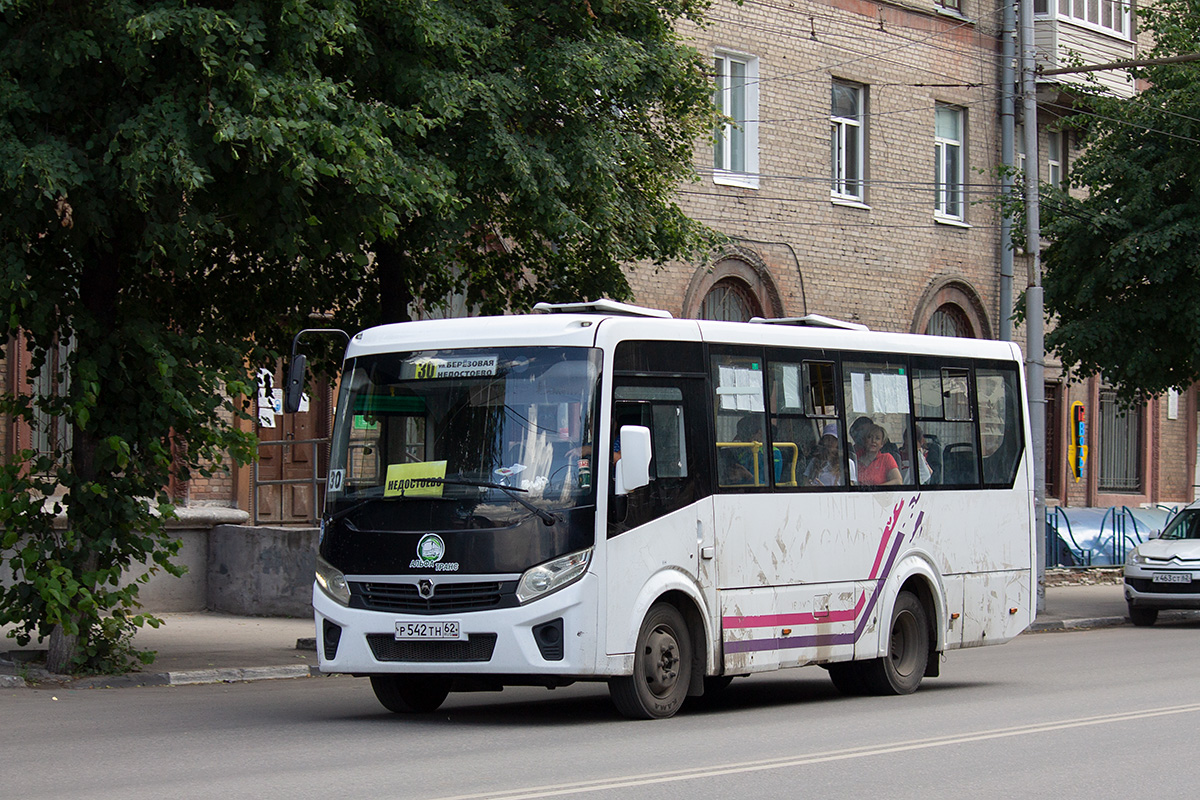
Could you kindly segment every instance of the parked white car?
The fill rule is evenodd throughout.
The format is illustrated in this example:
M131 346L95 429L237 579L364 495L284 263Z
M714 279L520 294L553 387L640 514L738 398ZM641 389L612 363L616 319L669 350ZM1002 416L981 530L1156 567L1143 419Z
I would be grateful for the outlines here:
M1173 517L1162 533L1135 547L1128 554L1124 569L1124 590L1131 620L1137 627L1154 625L1160 609L1200 609L1200 501L1186 507Z

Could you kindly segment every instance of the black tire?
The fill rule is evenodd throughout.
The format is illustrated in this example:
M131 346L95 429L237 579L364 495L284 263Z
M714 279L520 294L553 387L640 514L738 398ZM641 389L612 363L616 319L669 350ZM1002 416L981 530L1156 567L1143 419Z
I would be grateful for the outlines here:
M1134 626L1143 627L1149 627L1154 625L1158 616L1158 609L1154 608L1147 608L1130 605L1128 607L1130 620Z
M442 705L449 693L451 685L451 678L445 676L429 675L374 675L369 677L372 688L379 702L390 711L400 714L427 713L434 711Z
M889 652L887 656L859 663L863 681L871 693L881 695L900 695L913 693L920 685L928 662L930 635L927 612L919 600L911 592L903 591L896 598L889 630Z
M658 603L651 607L640 628L635 647L633 675L609 679L610 694L617 709L622 715L632 719L659 719L671 717L678 711L687 695L691 678L692 660L692 645L684 618L675 607L665 603Z
M835 688L844 696L860 696L866 694L868 689L862 674L862 663L850 661L834 663L824 665Z

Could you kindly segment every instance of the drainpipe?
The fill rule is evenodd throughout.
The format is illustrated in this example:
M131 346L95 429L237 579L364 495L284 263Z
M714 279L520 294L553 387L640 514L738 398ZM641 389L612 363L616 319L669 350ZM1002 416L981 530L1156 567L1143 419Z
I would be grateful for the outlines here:
M1026 153L1025 176L1026 214L1027 218L1026 249L1030 254L1028 286L1025 293L1027 330L1026 369L1031 433L1035 467L1034 483L1037 554L1037 611L1045 610L1045 576L1046 550L1045 521L1045 418L1043 290L1041 276L1039 203L1037 106L1035 73L1033 0L1020 0L1022 86Z

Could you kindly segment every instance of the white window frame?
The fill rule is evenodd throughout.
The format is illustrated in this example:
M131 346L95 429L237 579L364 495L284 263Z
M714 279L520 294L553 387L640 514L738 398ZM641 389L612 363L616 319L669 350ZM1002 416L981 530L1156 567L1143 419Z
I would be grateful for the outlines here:
M835 79L831 85L831 199L838 201L848 201L858 204L865 203L866 132L864 123L865 115L866 87L860 84ZM855 117L838 116L833 113L832 94L837 87L855 92L857 113ZM852 148L846 144L853 132L857 132L856 143ZM857 178L849 178L852 164Z
M955 223L965 223L966 197L965 185L966 139L966 116L965 109L953 105L938 103L935 108L935 219ZM958 139L940 135L937 118L943 111L953 112L957 116L958 126ZM957 151L957 168L953 169L949 153ZM957 206L957 212L951 209Z
M1065 138L1063 132L1049 131L1047 141L1047 182L1054 187L1062 187L1065 176Z
M758 126L759 104L758 59L754 56L726 51L716 51L713 56L715 89L714 102L721 113L732 118L735 123L726 123L714 132L714 184L759 189ZM740 87L731 78L735 65L740 66L742 74ZM740 164L735 148L731 144L741 144Z
M1133 23L1132 4L1129 0L1038 0L1035 5L1035 14L1040 17L1051 17L1110 35L1132 40Z

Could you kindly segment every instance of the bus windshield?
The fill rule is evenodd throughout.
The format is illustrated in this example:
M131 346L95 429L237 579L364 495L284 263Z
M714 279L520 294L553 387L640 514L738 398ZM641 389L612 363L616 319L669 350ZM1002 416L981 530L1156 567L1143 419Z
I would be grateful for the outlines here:
M600 361L599 350L575 347L514 347L416 351L364 356L347 361L340 389L330 459L327 512L336 515L373 498L392 500L468 499L539 509L564 509L594 503L591 451L596 438L596 408Z

